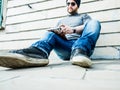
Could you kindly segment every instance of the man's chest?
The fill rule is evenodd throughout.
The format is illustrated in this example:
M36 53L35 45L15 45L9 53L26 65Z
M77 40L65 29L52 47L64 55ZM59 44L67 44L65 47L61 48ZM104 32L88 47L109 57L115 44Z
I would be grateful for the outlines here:
M64 18L61 22L61 24L67 25L73 27L78 26L83 24L82 18L76 17L66 17L68 18Z

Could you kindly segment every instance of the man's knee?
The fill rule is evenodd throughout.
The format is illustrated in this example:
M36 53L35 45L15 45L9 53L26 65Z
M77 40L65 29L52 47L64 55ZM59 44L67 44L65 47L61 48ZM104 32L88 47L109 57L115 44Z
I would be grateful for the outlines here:
M94 33L98 32L96 33L100 33L101 27L101 25L99 21L97 20L92 20L88 21L88 22L86 26L90 31L90 32Z
M94 27L101 27L101 25L99 21L97 20L91 20L87 23Z

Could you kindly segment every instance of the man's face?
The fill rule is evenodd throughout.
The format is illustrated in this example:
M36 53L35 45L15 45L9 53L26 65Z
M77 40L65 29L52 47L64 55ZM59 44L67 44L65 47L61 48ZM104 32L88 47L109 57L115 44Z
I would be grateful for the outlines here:
M78 7L75 1L73 0L68 0L67 3L67 9L68 13L73 14L77 13Z

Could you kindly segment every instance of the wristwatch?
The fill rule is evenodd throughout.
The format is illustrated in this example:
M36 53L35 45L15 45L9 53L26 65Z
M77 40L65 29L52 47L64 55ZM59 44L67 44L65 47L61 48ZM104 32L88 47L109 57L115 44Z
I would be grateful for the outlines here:
M74 34L75 32L76 34L76 29L72 29Z

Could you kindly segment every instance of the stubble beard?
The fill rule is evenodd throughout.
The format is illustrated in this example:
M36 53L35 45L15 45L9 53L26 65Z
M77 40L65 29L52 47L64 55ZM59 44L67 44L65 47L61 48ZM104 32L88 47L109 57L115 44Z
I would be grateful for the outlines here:
M68 9L67 7L67 12L72 15L77 13L77 10L73 10L72 8ZM70 9L71 9L71 10L70 11Z
M67 10L69 14L73 15L73 14L77 13L77 12L73 10L74 11L71 11Z

